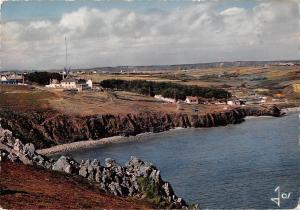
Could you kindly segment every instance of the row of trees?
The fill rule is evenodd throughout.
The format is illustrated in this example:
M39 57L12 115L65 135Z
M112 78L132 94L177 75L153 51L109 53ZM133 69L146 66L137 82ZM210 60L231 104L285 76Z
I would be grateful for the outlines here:
M49 84L50 79L58 79L56 80L61 81L62 79L62 75L58 73L52 72L32 72L34 73L30 73L25 76L25 80L32 83L36 83L40 85L45 85Z
M133 80L131 81L115 79L107 79L109 80L104 80L100 83L102 87L107 88L140 93L141 94L155 96L153 95L159 94L163 96L163 97L172 98L175 96L177 100L178 99L185 100L186 96L196 96L205 98L209 98L224 99L232 96L229 92L223 89L212 88L195 86L185 85L175 83L167 82L156 82L141 80Z

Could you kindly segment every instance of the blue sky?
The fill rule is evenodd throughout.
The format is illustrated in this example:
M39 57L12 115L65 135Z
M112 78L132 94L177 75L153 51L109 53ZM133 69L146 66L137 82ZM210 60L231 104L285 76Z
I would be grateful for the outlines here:
M18 68L34 68L38 69L59 68L62 64L64 37L68 37L70 44L70 61L75 68L100 66L135 65L190 63L232 60L255 60L294 59L299 57L299 50L297 45L299 41L298 32L298 13L296 0L279 1L275 0L245 1L241 0L202 0L198 1L59 1L11 1L3 3L1 14L3 33L1 58L2 64L1 69ZM18 64L13 58L18 58Z
M167 1L143 0L138 1L11 1L5 2L2 6L2 17L1 17L3 21L14 21L44 19L56 19L60 18L62 14L69 12L75 11L81 7L88 7L95 8L103 10L108 10L114 8L126 9L136 11L143 11L145 12L152 9L165 10L165 11L186 6L191 5L201 4L201 1L187 1L181 0ZM254 1L224 1L219 3L219 8L220 10L234 6L239 7L248 8L252 8L258 3Z

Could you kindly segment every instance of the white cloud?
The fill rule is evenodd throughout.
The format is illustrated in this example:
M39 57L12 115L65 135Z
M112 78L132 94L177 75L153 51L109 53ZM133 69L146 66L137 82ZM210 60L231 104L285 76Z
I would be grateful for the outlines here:
M51 26L51 22L49 21L34 21L30 22L30 23L28 27L34 29L40 29L47 28Z
M244 8L232 7L233 8L229 8L225 10L220 13L222 15L239 15L243 13L244 11L245 13L245 9Z
M220 12L218 1L205 1L200 3L167 11L157 11L157 10L142 12L120 9L102 10L84 7L70 13L63 14L58 20L21 21L7 22L2 23L2 47L1 51L2 69L11 68L30 68L38 69L61 68L64 64L64 36L69 38L70 62L74 68L83 67L127 65L143 65L205 62L225 60L260 60L297 58L298 54L299 36L298 32L299 22L298 8L296 1L260 1L256 7L249 9L238 7L225 8Z

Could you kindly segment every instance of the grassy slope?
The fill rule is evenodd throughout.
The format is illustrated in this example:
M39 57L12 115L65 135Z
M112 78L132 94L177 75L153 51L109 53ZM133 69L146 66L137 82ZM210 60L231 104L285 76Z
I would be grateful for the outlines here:
M0 190L0 206L6 209L64 209L95 208L118 209L145 209L154 208L149 204L142 201L111 196L99 191L94 187L86 183L85 180L72 176L59 173L55 173L41 169L39 169L21 164L17 164L5 161L1 163Z
M42 108L45 109L49 108L49 100L53 100L53 99L57 98L56 94L51 92L45 91L35 88L31 86L27 86L7 85L0 85L0 108L6 109L23 110L34 110Z

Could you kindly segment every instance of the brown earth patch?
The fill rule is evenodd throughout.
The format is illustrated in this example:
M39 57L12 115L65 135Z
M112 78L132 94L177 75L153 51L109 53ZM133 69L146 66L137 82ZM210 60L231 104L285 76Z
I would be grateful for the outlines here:
M116 197L105 194L94 187L81 178L56 172L53 172L21 164L12 163L8 161L1 162L0 190L0 207L7 209L81 209L99 208L114 209L149 209L154 207L143 201L132 199Z

